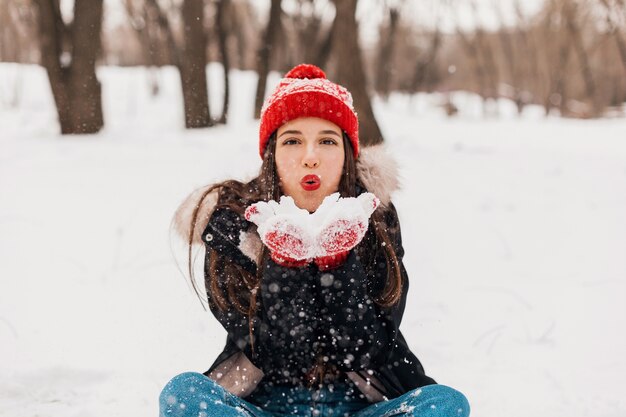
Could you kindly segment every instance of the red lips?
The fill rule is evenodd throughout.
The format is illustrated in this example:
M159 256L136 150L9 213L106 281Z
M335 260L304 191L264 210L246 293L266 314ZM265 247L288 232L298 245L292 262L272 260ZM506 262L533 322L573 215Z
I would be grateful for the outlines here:
M320 187L321 183L320 177L314 174L310 174L305 176L301 179L300 184L304 190L308 191L312 191L316 190Z

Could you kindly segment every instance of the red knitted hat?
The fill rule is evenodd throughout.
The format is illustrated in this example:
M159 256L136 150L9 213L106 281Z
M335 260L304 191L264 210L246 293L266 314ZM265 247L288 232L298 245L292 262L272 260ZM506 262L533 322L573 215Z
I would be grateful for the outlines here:
M353 106L352 97L349 91L345 88L328 80L324 72L318 66L307 64L300 64L289 71L269 97L265 101L261 111L260 135L259 150L262 159L269 138L274 131L287 122L302 117L318 117L329 121L340 127L349 137L353 148L354 158L358 157L359 150L358 127L358 118Z

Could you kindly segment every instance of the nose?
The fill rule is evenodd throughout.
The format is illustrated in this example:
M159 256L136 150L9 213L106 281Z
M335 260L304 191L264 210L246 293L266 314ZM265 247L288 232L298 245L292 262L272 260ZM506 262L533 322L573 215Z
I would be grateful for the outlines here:
M307 149L306 153L303 158L303 165L308 168L314 168L319 166L320 161L315 148L310 146Z

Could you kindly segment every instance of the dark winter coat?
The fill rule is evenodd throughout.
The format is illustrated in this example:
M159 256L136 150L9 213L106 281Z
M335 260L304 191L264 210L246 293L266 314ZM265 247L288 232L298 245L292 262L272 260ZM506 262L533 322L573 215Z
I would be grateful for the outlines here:
M257 317L253 332L255 356L250 341L248 316L233 307L223 312L214 303L209 292L209 304L213 313L228 333L225 348L205 373L235 394L245 398L261 383L293 384L301 381L320 355L354 382L370 401L374 402L399 396L415 388L436 382L425 374L422 365L409 348L399 328L404 312L410 282L402 261L404 253L397 214L387 195L370 181L389 173L379 166L390 160L382 155L360 155L359 179L383 201L384 218L399 262L403 283L401 299L396 305L382 309L372 298L380 293L387 278L386 261L382 247L369 259L360 259L357 248L351 251L345 263L336 269L321 272L314 263L300 268L282 267L268 258L264 264L260 292L257 296ZM231 209L221 207L213 211L214 200L200 209L211 211L201 235L205 248L205 271L212 256L219 252L222 259L236 263L252 274L256 274L256 258L261 244L254 226ZM362 244L373 238L373 232L370 228ZM375 165L363 167L368 162ZM220 282L225 294L225 285Z

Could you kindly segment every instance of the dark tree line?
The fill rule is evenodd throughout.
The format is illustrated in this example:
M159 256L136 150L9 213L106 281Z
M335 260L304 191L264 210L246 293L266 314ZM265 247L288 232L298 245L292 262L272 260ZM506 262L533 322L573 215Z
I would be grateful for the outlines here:
M456 18L457 26L453 33L442 33L437 25L420 27L413 22L400 20L399 26L394 28L391 20L386 24L384 33L395 33L394 54L391 58L393 71L388 79L375 85L383 98L389 90L406 92L435 91L446 92L464 90L478 93L486 105L498 98L507 98L515 103L520 114L528 104L542 105L547 115L555 112L561 116L582 118L601 117L616 109L623 109L626 102L626 0L545 0L539 12L533 15L522 13L522 0L514 1L513 16L506 19L502 5L495 1L491 7L501 22L500 27L487 29L481 25L477 4L474 0L464 0L470 7L464 18L465 23L470 19L475 23L472 29L461 28L461 21L458 10L459 1L451 1L442 12ZM383 57L389 54L386 38L381 35L378 56ZM374 62L374 72L389 61L385 58ZM406 56L418 56L417 63L412 63Z
M475 0L452 0L440 4L439 12L422 22L406 17L411 1L375 1L384 17L380 26L378 43L365 45L359 42L357 21L355 17L358 0L291 0L286 10L281 0L271 0L267 12L258 11L249 0L123 0L128 19L127 23L102 35L102 0L75 1L72 22L62 19L58 0L0 0L0 61L39 62L48 73L63 133L89 133L98 131L104 124L101 106L101 87L96 75L96 64L139 65L155 68L165 65L178 67L184 101L185 125L189 128L210 126L227 122L229 107L229 73L231 68L254 70L259 74L254 109L257 118L267 91L267 77L271 71L285 72L300 62L313 63L323 68L330 78L348 87L353 94L361 123L361 135L365 144L383 140L368 98L375 93L385 100L393 92L449 92L459 90L473 91L483 98L485 104L502 97L512 99L521 114L528 104L540 104L547 114L556 111L563 116L582 117L600 117L612 108L621 108L626 100L626 0L545 0L541 11L533 16L522 13L521 0L516 0L514 18L505 19L503 10L497 1L491 6L502 22L501 27L485 29L481 24ZM222 62L225 89L221 115L212 118L209 106L206 67L207 62ZM476 23L472 29L442 30L439 23L444 13L455 18L459 1L472 5L470 15ZM156 77L152 82L154 95L160 91ZM450 102L445 104L450 115L454 113L454 105Z
M154 0L123 0L130 28L139 47L139 64L154 67L167 64L176 66L180 74L186 128L206 127L227 122L229 103L229 73L233 54L239 67L245 66L250 49L254 51L253 65L259 75L255 103L255 117L259 117L262 103L267 91L267 78L271 70L285 71L301 62L309 62L324 67L328 64L334 69L327 72L330 78L348 87L354 96L356 110L360 115L362 140L364 144L383 141L370 104L367 77L358 40L358 24L355 17L357 0L334 1L326 4L326 9L334 7L335 15L329 25L318 12L306 13L304 9L317 7L315 0L298 0L300 14L287 15L282 8L282 0L272 0L267 23L259 26L251 9L229 0L181 0L167 4ZM96 60L103 61L101 35L103 16L103 0L74 1L73 20L65 23L60 8L60 0L38 0L31 2L24 0L22 5L34 9L37 17L40 61L47 71L57 110L62 133L95 133L104 126L101 98L101 86L96 75ZM206 67L211 58L223 63L225 91L222 114L216 121L212 118L209 106ZM261 39L255 43L245 32L244 27L256 27ZM15 6L19 0L0 0L0 7ZM158 82L153 81L153 93L158 94ZM293 35L300 42L292 43Z

